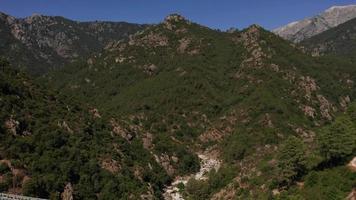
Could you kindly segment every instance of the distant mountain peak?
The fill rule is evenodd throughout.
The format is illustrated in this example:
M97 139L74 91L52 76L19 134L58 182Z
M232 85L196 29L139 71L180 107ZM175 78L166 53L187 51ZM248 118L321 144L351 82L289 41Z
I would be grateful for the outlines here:
M163 23L168 24L166 23L172 24L182 22L188 22L188 20L183 16L179 14L175 13L171 14L166 17L165 18Z
M246 29L251 30L251 29L254 30L259 30L263 29L260 25L256 24L253 24L251 25Z
M29 17L39 17L44 16L42 14L38 13L34 13Z
M305 39L307 39L313 36L328 30L356 17L356 5L349 5L345 6L333 6L321 13L313 17L298 21L290 23L286 25L273 30L273 32L288 40L295 42L299 42Z
M333 6L327 9L325 12L332 12L336 10L349 9L351 9L356 8L356 5L347 5L343 6Z

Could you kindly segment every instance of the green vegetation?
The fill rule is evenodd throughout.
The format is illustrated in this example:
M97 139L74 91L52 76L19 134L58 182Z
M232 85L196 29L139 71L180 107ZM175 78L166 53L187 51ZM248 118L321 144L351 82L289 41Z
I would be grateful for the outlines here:
M299 178L296 180L304 182L304 186L301 189L296 186L291 187L288 191L282 193L280 199L343 199L349 194L356 183L356 174L346 167L345 164L351 160L353 155L356 153L356 136L355 132L356 124L354 120L355 116L355 103L353 103L345 114L339 116L329 125L320 129L317 134L317 140L318 146L313 151L321 158L314 167L304 167L303 173L305 176ZM292 172L295 174L301 170L295 168ZM298 156L292 156L295 157L303 157L300 151ZM287 167L283 167L283 169L290 169Z
M125 39L128 35L144 29L147 25L141 25L122 22L80 22L74 21L61 17L44 16L40 15L33 17L23 18L14 18L3 13L0 13L0 43L0 55L6 56L15 67L24 70L28 73L35 75L43 75L54 69L60 68L74 60L84 58L94 53L98 53L106 46L115 40ZM22 34L22 39L18 39L13 33L19 30ZM11 23L6 19L11 18Z
M324 128L319 132L318 137L318 141L321 155L323 156L326 161L332 162L336 162L342 161L353 153L355 152L356 142L356 128L355 124L351 121L349 117L340 117L332 124Z
M356 96L351 82L356 81L354 65L348 61L333 57L312 58L288 42L257 26L231 33L215 31L177 17L177 20L169 20L149 28L84 61L79 61L44 76L37 82L53 86L58 92L33 83L21 73L5 68L0 80L0 120L4 122L0 128L0 156L25 171L31 178L23 187L24 194L57 199L67 182L73 183L75 199L137 199L143 194L153 193L154 197L160 198L162 190L175 176L182 176L194 173L199 170L199 160L195 153L211 148L220 153L223 164L220 170L210 172L207 180L190 180L186 186L178 186L187 199L208 199L221 190L234 190L233 194L238 199L334 199L347 195L354 185L354 175L343 166L355 153L355 104L344 115L337 112L345 108L347 96L352 101ZM118 122L120 131L112 131L111 118ZM101 118L88 111L94 107L99 109ZM129 133L129 138L119 136L115 132ZM281 195L271 194L275 189L280 191ZM166 170L173 176L168 177ZM336 180L332 182L328 175ZM303 183L303 188L297 185Z
M317 129L316 124L323 126L329 122L322 115L321 104L324 97L332 105L338 105L340 97L349 95L352 100L356 92L346 84L347 79L354 80L355 68L348 62L333 58L312 58L282 39L259 27L253 26L245 30L227 33L212 30L181 19L174 22L169 21L149 28L133 37L130 41L122 41L117 47L91 58L91 63L79 62L48 75L47 80L66 95L72 95L84 101L91 102L103 112L118 116L130 116L133 123L142 124L145 130L153 134L153 152L157 155L177 156L179 163L169 162L179 175L192 173L198 170L198 159L194 155L194 151L214 145L219 149L227 169L235 169L245 175L241 180L247 187L238 189L237 198L250 198L263 199L272 194L265 192L266 188L270 190L280 187L291 187L311 171L322 165L325 161L318 149L316 140L306 143L296 130L302 128L308 130ZM223 169L215 174L221 176L218 181L212 177L207 181L191 181L184 189L186 196L192 199L208 198L231 182L236 174L225 173ZM199 135L212 129L217 128L223 136L222 140L200 141ZM314 117L307 116L302 109L306 104L315 110ZM262 171L262 176L250 171L250 167ZM184 50L180 50L182 41L188 41ZM330 107L329 112L332 118L336 113ZM254 62L259 60L261 56L261 66ZM167 23L172 25L172 31L167 27ZM276 165L269 161L276 159ZM240 161L242 166L236 166Z
M89 112L89 108L84 105L79 106L74 99L70 100L31 82L31 80L21 73L11 69L7 66L1 66L5 67L0 74L0 119L1 123L0 136L0 160L8 160L15 169L24 171L22 175L10 175L6 166L1 165L1 172L22 180L26 176L31 178L23 184L19 183L25 195L57 199L67 183L73 184L75 199L126 199L130 196L138 197L148 191L148 183L150 183L156 197L160 197L160 190L170 179L162 168L154 160L153 156L143 148L141 140L137 138L129 143L121 137L111 134L112 127L110 126L106 117L96 118ZM112 161L117 170L111 171L101 163L106 159ZM5 191L13 186L6 181L1 183L1 191ZM141 175L135 175L134 169L144 169ZM148 165L152 167L147 171Z
M304 177L304 185L301 189L296 186L290 188L287 192L283 192L277 199L286 199L290 200L295 199L317 200L332 199L334 200L343 199L350 193L355 184L356 180L356 174L351 172L350 170L345 167L335 167L337 168L328 169L321 171L313 171Z
M286 140L282 145L278 155L278 161L279 181L283 184L289 184L296 180L298 178L305 173L306 167L306 150L303 141L293 136L292 136Z

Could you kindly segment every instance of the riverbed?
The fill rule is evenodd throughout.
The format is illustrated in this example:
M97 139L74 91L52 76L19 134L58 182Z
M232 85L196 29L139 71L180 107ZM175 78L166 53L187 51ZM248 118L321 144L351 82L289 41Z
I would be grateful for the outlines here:
M165 200L184 200L182 194L180 194L178 186L181 184L186 185L190 178L193 178L197 180L204 180L208 179L207 174L213 169L217 171L220 167L221 163L221 161L216 158L211 157L208 153L203 153L205 154L198 154L198 156L200 160L200 169L197 173L182 177L176 177L173 182L164 189L164 193L163 195Z

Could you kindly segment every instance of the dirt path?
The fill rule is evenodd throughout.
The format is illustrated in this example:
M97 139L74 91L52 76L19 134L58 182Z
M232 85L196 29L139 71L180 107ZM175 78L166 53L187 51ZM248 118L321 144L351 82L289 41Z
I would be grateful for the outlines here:
M215 158L210 157L208 153L205 153L201 154L197 154L200 159L200 164L201 168L200 168L199 172L196 173L189 176L182 177L178 177L173 181L171 185L167 186L164 190L164 194L163 195L165 200L184 200L183 196L179 193L179 189L177 185L182 184L186 185L189 179L193 178L197 180L205 180L209 177L207 177L207 173L213 169L217 170L220 168L221 162L221 161Z

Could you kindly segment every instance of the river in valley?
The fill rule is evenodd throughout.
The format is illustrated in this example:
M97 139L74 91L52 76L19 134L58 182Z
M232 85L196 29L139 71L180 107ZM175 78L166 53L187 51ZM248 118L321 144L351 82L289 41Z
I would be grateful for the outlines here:
M214 169L217 171L220 167L221 163L221 161L215 158L211 157L210 157L208 153L204 154L198 154L198 156L200 160L200 169L197 173L182 177L176 177L174 181L164 189L164 193L163 195L165 200L184 200L182 194L180 194L178 186L182 184L186 185L189 179L193 178L197 180L205 180L209 177L207 177L208 172L209 172Z

